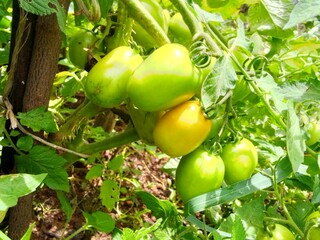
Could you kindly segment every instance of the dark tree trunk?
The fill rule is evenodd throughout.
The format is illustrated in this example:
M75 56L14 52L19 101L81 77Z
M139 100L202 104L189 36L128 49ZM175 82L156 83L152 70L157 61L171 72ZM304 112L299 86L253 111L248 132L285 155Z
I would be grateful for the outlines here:
M57 70L62 37L60 30L57 23L57 19L55 14L44 16L36 16L25 12L20 9L18 4L18 0L13 0L13 11L12 34L9 67L9 78L12 84L9 94L7 96L13 107L14 113L27 111L42 106L48 106L52 84ZM17 205L10 210L9 225L9 237L14 240L21 238L27 229L32 220L32 195L30 195L20 198ZM1 165L2 170L7 173L13 170L14 162L14 153L11 148L6 148L2 154ZM64 5L66 10L69 5L70 0L61 0L60 2Z

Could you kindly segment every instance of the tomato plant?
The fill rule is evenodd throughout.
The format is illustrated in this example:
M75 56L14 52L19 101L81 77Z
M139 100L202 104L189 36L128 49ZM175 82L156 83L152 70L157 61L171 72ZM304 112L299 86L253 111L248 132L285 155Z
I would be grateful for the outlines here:
M320 123L316 122L311 122L308 127L307 133L309 134L309 138L306 142L307 145L312 145L318 142L319 142L320 138Z
M180 43L183 45L188 46L191 44L192 40L192 35L189 29L189 28L184 21L181 14L178 12L171 17L171 18L169 22L169 28L168 30L172 37L174 42Z
M258 155L257 151L255 147L250 140L244 138L239 141L235 143L229 143L225 146L224 146L222 151L221 156L224 161L225 166L226 170L225 175L225 180L227 184L232 184L246 179L250 177L253 173L258 163Z
M131 77L128 84L128 95L133 104L138 108L145 111L159 111L168 109L186 101L193 97L195 94L199 85L199 80L201 75L199 70L190 61L188 49L179 44L166 44L156 50L150 55L144 61L136 70Z
M280 224L274 224L274 226L269 226L268 229L269 232L259 232L257 236L257 239L266 240L294 240L295 238L291 231L286 227Z
M151 0L142 0L140 1L143 6L151 15L165 32L167 32L168 25L166 16L161 6L158 2L159 1ZM155 47L158 45L157 44L153 38L153 37L148 34L146 30L137 23L136 22L133 28L133 34L132 34L134 39L137 43L145 48L150 48Z
M212 122L204 117L199 101L188 101L171 109L164 114L158 121L155 126L153 134L155 144L160 148L163 152L172 157L176 157L185 155L189 153L198 147L206 138L211 130L211 126Z
M224 175L225 170L223 161L220 156L210 153L203 148L201 145L199 148L181 158L177 168L175 177L176 181L176 189L180 196L183 201L186 202L192 198L197 196L214 190L220 187L223 181Z
M109 108L117 106L125 100L127 96L127 91L126 93L128 79L137 67L141 64L143 60L141 56L129 47L123 46L115 49L110 52L97 63L89 72L87 77L84 82L84 87L87 97L94 103L105 108Z
M69 53L68 51L70 61L77 67L81 69L85 69L86 64L88 63L89 59L93 57L93 50L96 46L95 45L98 40L98 38L90 31L85 30L81 30L77 32L71 37L69 44Z

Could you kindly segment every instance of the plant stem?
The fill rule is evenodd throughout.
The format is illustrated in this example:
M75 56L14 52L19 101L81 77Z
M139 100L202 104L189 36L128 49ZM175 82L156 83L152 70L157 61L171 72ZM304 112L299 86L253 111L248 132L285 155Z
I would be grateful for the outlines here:
M86 154L91 154L107 150L127 144L140 140L139 136L134 128L129 128L129 129L123 132L110 137L98 142L87 144L80 147L82 148L77 150L79 151Z
M148 32L154 39L159 46L169 43L170 43L170 41L166 34L159 24L145 8L139 0L121 0L127 8L130 16Z
M78 229L67 237L66 236L65 240L70 240L81 232L86 230L88 226L86 223L85 225L84 225L80 228Z
M203 28L200 22L200 21L197 20L193 13L189 9L185 0L171 0L172 3L182 15L184 21L189 28L193 36L197 34L197 33L204 32Z

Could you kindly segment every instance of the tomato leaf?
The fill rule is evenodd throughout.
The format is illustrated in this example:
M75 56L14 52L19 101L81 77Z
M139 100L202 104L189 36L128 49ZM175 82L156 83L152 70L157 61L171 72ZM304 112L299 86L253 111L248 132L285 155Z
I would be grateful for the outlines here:
M101 187L100 190L100 199L102 200L102 204L110 211L115 207L116 202L120 201L119 200L120 190L117 182L108 179L103 182Z
M235 219L232 226L232 240L245 240L246 238L246 232L242 223L241 218L237 215L235 215Z
M294 108L293 103L292 101L288 101L287 127L287 136L286 140L288 155L292 166L293 172L296 172L303 161L304 159L304 152L306 148L304 138L304 133L301 129L299 119L295 112Z
M97 211L90 214L86 212L83 212L83 216L84 216L89 226L93 227L102 232L108 233L112 231L115 227L115 220L108 214L104 212L100 211Z
M216 62L212 70L209 74L204 81L201 91L202 103L205 109L210 107L217 103L218 99L226 94L229 89L233 89L237 80L237 76L234 68L232 62L231 56L226 54L220 57Z
M319 204L320 202L320 181L319 177L316 177L315 180L314 184L313 193L311 201L314 204ZM320 162L320 155L318 155L318 162Z
M103 172L103 168L102 164L96 164L98 165L94 165L87 173L85 178L89 180L91 180L98 177L102 176Z
M70 203L70 201L62 191L56 191L57 195L58 198L61 205L61 207L63 211L66 215L67 222L68 221L70 221L73 213L73 209Z
M26 195L33 192L40 185L47 175L47 174L32 175L20 173L21 174L14 174L4 175L0 176L0 211L4 211L10 207L17 205L18 198Z
M253 43L247 38L245 34L245 30L244 25L240 18L238 18L237 23L238 24L237 31L237 35L232 44L232 47L230 48L235 48L233 47L238 46L248 51L252 51L253 45Z
M19 112L17 118L20 119L21 124L25 126L29 127L34 131L39 131L43 130L49 133L53 133L57 131L58 129L57 125L51 113L52 112L46 111L47 110L43 107L39 107L27 112Z
M56 190L69 191L68 179L68 175L64 167L66 160L55 152L53 149L44 146L37 145L32 148L28 154L16 156L17 167L19 172L23 172L32 174L36 174L47 173L47 177L45 178L44 183L50 188Z
M320 2L317 0L300 0L294 7L291 13L290 14L289 20L284 27L284 29L287 29L293 27L299 23L305 22L307 20L318 15L320 15Z

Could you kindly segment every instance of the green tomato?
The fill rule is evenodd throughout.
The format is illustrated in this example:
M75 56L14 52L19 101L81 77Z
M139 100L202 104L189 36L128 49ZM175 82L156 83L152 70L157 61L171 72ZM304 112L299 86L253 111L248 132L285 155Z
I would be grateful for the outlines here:
M316 240L320 239L320 212L318 211L314 211L316 212L313 212L307 217L305 221L306 233L306 240Z
M256 239L263 240L295 240L295 238L291 231L287 228L284 226L280 224L276 224L272 227L273 228L269 227L270 234L266 232L259 232L257 235Z
M213 10L213 8L217 8L225 6L227 3L228 5L229 0L194 0L195 2L201 6L204 10L209 11Z
M87 97L94 103L99 106L107 108L115 107L122 103L127 97L127 92L126 92L128 80L135 70L143 61L142 57L132 49L126 46L122 46L115 49L110 52L97 63L90 71L84 83L84 89Z
M130 79L128 85L128 95L133 104L138 108L144 111L160 111L168 109L184 102L192 98L195 94L199 85L200 75L201 75L199 71L192 63L190 59L188 50L182 45L173 43L164 45L153 52L136 70Z
M181 198L183 202L186 202L192 198L205 193L212 191L221 187L223 181L225 169L223 161L220 156L215 155L208 152L201 146L189 154L182 157L177 167L175 179L176 189Z
M307 145L310 146L316 143L320 140L320 123L316 122L311 122L308 127L307 134L308 132L309 138L306 142Z
M256 149L252 142L245 138L235 143L230 143L224 146L222 152L221 156L224 161L225 167L225 181L227 184L231 184L250 178L254 171L258 163L258 154Z
M160 4L155 0L142 0L140 1L144 7L151 15L165 32L166 33L168 29L168 20L166 14L163 10ZM157 45L154 39L140 24L136 23L135 23L133 27L133 32L132 34L133 38L137 43L145 48L149 49L150 48L157 47Z
M178 12L172 16L172 17L169 22L169 31L168 29L169 34L171 34L173 42L176 42L188 47L192 42L192 35L189 28L184 21L182 15Z
M72 64L81 69L85 69L85 67L89 60L90 56L90 52L94 47L95 49L95 43L96 43L98 39L92 32L85 30L81 30L76 33L71 37L69 45L69 60L70 60Z
M233 90L232 98L232 102L235 103L241 101L243 101L251 92L250 88L248 84L242 75L237 81Z
M188 101L173 108L165 113L157 122L154 128L153 137L156 146L158 146L163 152L172 157L177 157L185 155L191 152L195 149L202 144L207 137L211 129L212 122L204 117L199 101Z
M142 141L143 141L148 144L152 145L154 144L153 133L155 126L156 122L160 119L159 118L165 113L161 111L157 112L146 112L141 110L134 107L132 103L129 102L127 105L127 108L132 121L135 128Z

